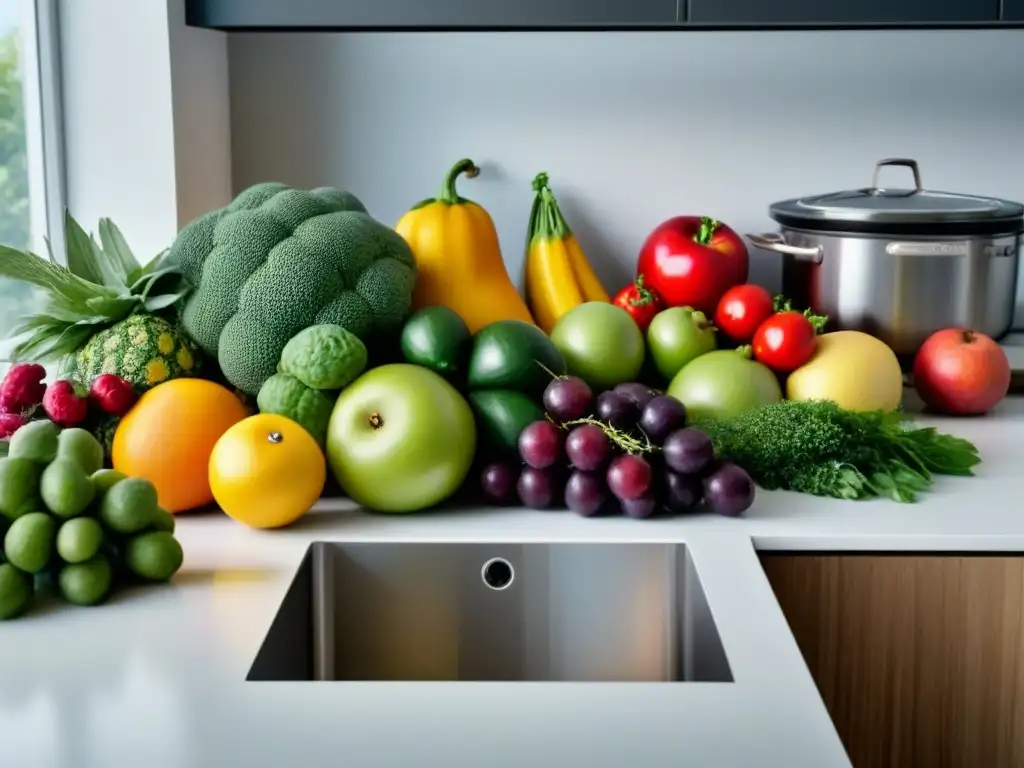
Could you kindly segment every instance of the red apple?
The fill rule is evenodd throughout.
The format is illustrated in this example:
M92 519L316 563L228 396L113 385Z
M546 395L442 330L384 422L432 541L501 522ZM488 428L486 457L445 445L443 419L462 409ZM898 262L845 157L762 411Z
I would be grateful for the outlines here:
M661 223L646 239L639 254L637 273L644 275L645 285L659 296L667 307L688 306L712 317L722 296L729 288L746 282L748 271L748 252L742 237L725 225L707 217L695 216L679 216Z
M915 388L928 406L945 413L957 415L980 415L992 409L1008 392L1011 376L1011 368L1005 353L993 339L983 333L960 328L951 328L936 332L927 339L916 355L913 368Z

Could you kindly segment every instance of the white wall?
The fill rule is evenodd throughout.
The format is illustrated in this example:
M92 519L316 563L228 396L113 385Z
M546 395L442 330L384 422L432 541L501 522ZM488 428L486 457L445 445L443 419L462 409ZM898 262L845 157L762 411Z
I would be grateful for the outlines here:
M305 186L330 184L351 188L376 216L392 224L411 203L434 193L446 168L465 155L484 165L482 177L461 183L462 192L487 206L497 223L507 263L515 275L520 266L533 174L546 169L567 216L609 287L625 282L645 233L662 219L678 213L709 213L746 232L772 228L765 207L781 198L869 185L874 161L887 156L912 156L920 162L926 187L1024 199L1024 77L1020 76L1024 31L937 32L373 34L232 34L229 41L235 189L270 178ZM771 279L777 270L774 256L755 254L755 277Z
M184 0L59 0L66 190L66 205L83 226L94 229L99 217L111 217L121 228L138 258L147 260L169 245L180 226L197 214L230 200L230 143L226 36L221 33L184 27Z

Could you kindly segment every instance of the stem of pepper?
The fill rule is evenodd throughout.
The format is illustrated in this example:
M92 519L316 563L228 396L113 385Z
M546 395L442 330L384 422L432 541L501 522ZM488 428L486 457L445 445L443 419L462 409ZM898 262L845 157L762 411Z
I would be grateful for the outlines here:
M439 202L447 204L457 204L460 200L455 184L458 176L464 174L469 178L475 178L479 173L479 169L471 159L461 159L451 167L442 184L441 192L437 199Z
M703 245L708 245L711 241L713 235L719 224L716 220L706 216L701 218L701 224L699 229L693 239L696 242Z

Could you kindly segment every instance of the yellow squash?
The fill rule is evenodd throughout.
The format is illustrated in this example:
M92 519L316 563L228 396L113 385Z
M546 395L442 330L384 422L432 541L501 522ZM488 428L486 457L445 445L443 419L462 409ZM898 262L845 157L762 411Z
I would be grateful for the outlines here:
M549 334L561 316L582 303L595 301L610 302L610 298L591 268L586 257L564 218L548 184L548 175L542 172L532 181L535 194L528 227L525 266L528 303L538 325Z
M456 163L446 175L439 196L419 203L399 220L394 229L409 243L417 263L418 275L413 297L413 307L446 306L458 313L473 333L494 321L513 319L534 323L531 314L509 277L500 250L498 236L492 219L483 207L458 195L455 186L457 177L464 173L471 179L480 171L470 159L463 159Z

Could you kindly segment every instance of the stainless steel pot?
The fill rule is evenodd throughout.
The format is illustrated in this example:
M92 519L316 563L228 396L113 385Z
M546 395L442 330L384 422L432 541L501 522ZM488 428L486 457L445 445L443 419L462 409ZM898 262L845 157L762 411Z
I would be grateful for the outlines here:
M830 318L830 328L862 330L880 338L901 355L912 355L932 332L949 327L969 327L998 339L1010 329L1014 312L1021 233L1024 228L1024 205L1003 200L923 190L918 165L913 159L892 158L877 162L871 187L774 203L768 213L780 226L779 234L747 235L754 247L783 254L783 292L798 306L808 306ZM914 189L885 189L878 186L879 171L886 166L904 166L913 172Z

